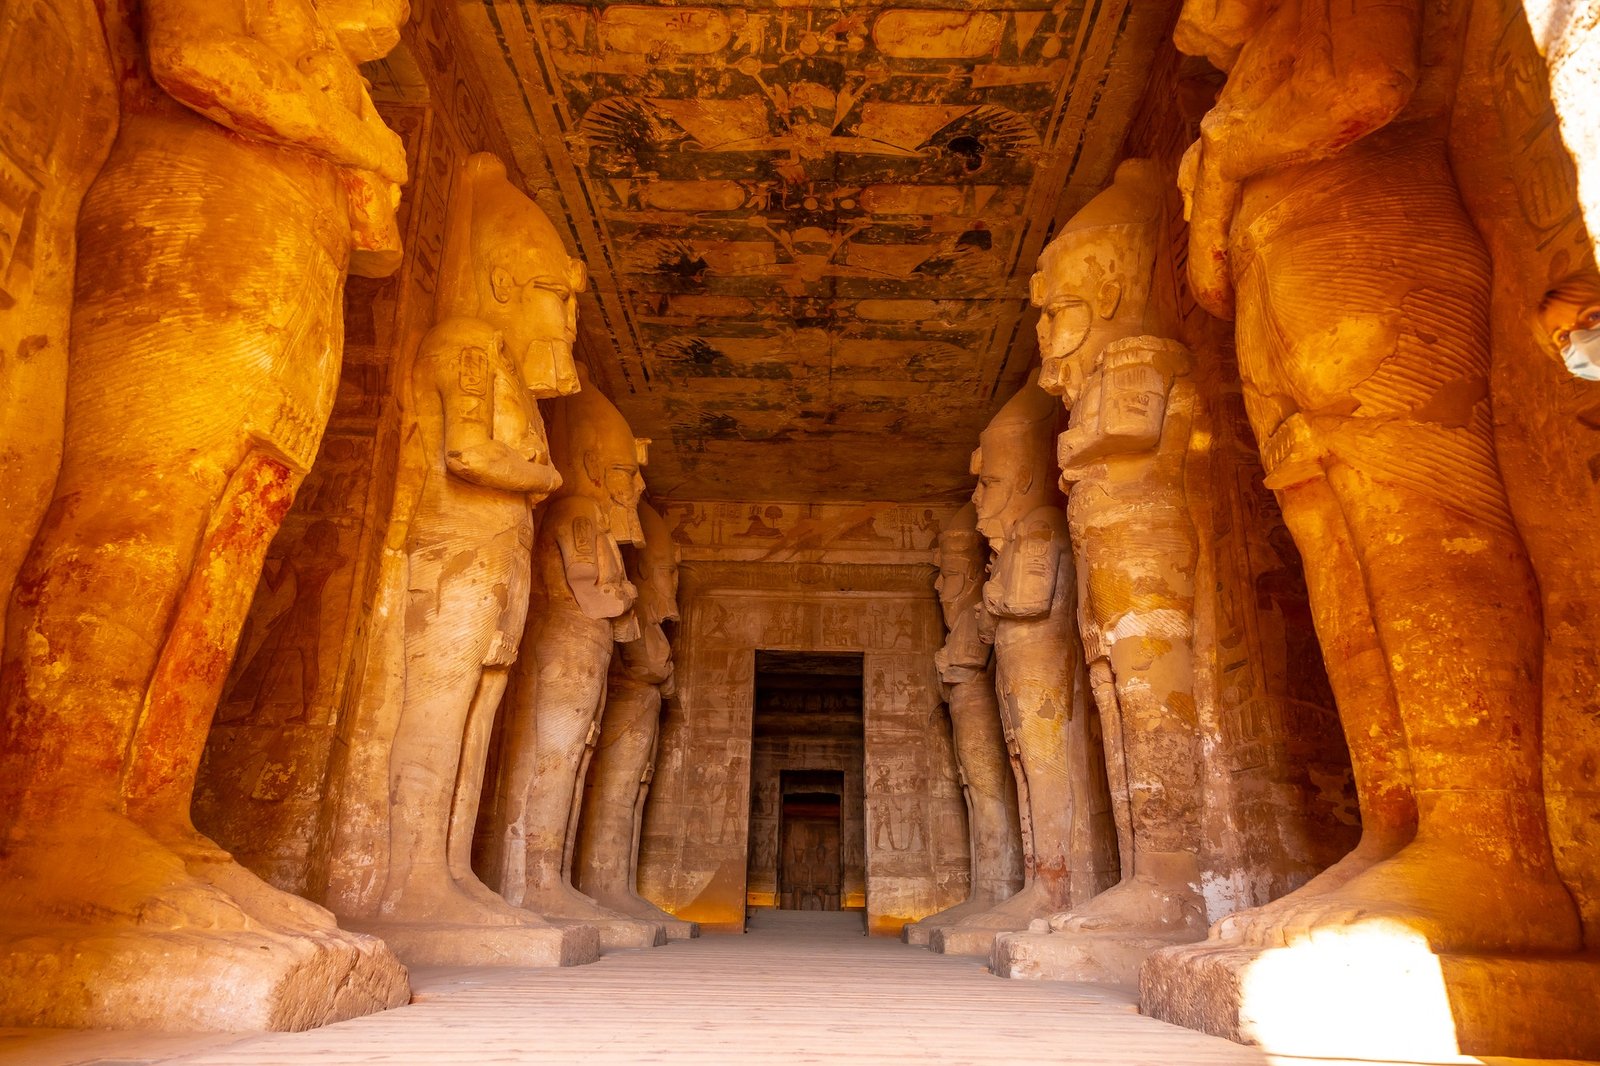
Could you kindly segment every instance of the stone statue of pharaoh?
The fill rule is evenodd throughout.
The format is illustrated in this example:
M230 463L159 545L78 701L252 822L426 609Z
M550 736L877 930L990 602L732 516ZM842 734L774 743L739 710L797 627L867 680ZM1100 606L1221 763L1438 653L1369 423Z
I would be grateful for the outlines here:
M592 922L599 927L602 947L636 947L665 942L660 925L628 919L597 904L570 884L570 862L587 758L595 743L614 644L639 639L639 624L634 609L637 588L627 578L619 543L643 544L637 509L644 485L640 471L649 441L635 438L624 419L606 397L585 382L583 391L552 404L551 443L563 484L542 512L532 555L534 596L521 651L505 702L500 789L489 874L508 901L541 915Z
M379 943L339 931L326 911L266 886L192 828L188 809L205 738L269 544L316 453L338 383L342 349L342 289L347 272L386 275L400 261L394 210L407 168L400 140L379 120L357 67L395 44L406 3L290 0L265 10L242 0L150 0L103 9L121 96L121 128L80 215L63 460L53 499L17 580L0 683L0 806L6 934L27 938L0 963L0 1018L25 1024L220 1027L298 1027L406 1001L405 973ZM314 976L336 971L351 975L337 985ZM238 994L211 994L223 982Z
M1489 260L1462 203L1444 149L1453 74L1430 30L1448 10L1418 1L1362 0L1338 8L1302 0L1188 0L1175 35L1181 49L1206 56L1230 75L1180 173L1190 210L1189 278L1197 299L1214 314L1234 319L1245 400L1272 487L1306 565L1312 608L1353 760L1363 819L1363 838L1351 855L1279 902L1223 920L1217 931L1264 947L1373 924L1407 928L1436 952L1515 952L1576 949L1580 936L1574 904L1554 870L1541 786L1540 701L1541 612L1533 574L1511 514L1494 446L1489 397Z
M664 925L670 940L698 936L698 924L678 919L642 897L636 890L637 859L644 804L653 773L663 700L675 692L673 652L664 624L678 619L678 552L669 527L654 509L642 502L637 511L645 545L626 553L627 575L639 592L634 611L640 627L637 639L619 643L611 661L599 738L586 775L573 864L574 881L579 891L616 912Z
M1036 373L998 412L983 433L973 459L977 528L997 553L982 594L984 609L995 618L994 635L996 686L1004 732L1021 768L1018 792L1027 796L1030 840L1026 885L1009 899L937 931L930 943L934 950L989 954L994 933L1019 929L1082 902L1104 887L1093 859L1074 861L1094 851L1088 826L1106 789L1099 754L1089 752L1088 714L1074 714L1077 676L1083 671L1075 618L1076 582L1067 526L1051 452L1060 407L1038 387ZM983 936L968 936L966 929L984 930Z
M1187 349L1162 335L1150 299L1154 267L1161 249L1163 182L1153 162L1136 158L1120 164L1113 184L1081 210L1043 251L1033 282L1033 300L1040 309L1041 386L1060 396L1071 411L1069 427L1057 442L1062 488L1069 493L1068 518L1082 586L1081 626L1085 649L1096 649L1096 695L1105 729L1107 766L1117 766L1127 798L1114 804L1125 877L1109 891L1049 922L1057 932L1127 934L1132 951L1120 955L1124 981L1133 981L1142 953L1166 941L1200 939L1207 918L1200 890L1201 747L1196 712L1192 650L1196 537L1183 480L1195 399Z
M558 234L540 209L508 181L503 164L492 156L477 153L460 168L450 208L434 326L424 338L411 370L410 410L423 467L406 538L408 604L405 617L404 697L389 749L389 849L386 881L372 928L412 963L536 962L550 955L532 933L527 954L518 954L516 938L497 930L492 947L470 935L475 926L546 926L540 918L508 904L471 871L471 844L491 727L521 640L529 599L534 507L562 483L549 454L536 398L568 394L578 386L572 359L576 298L584 283L583 265L567 256Z
M958 769L967 808L971 853L971 889L968 900L906 927L903 937L907 943L926 945L932 930L984 911L1015 894L1023 883L1023 851L1016 782L1002 729L995 685L992 647L979 634L979 615L989 554L988 542L976 531L976 509L969 502L938 535L936 559L939 572L935 584L948 633L935 658L951 720Z

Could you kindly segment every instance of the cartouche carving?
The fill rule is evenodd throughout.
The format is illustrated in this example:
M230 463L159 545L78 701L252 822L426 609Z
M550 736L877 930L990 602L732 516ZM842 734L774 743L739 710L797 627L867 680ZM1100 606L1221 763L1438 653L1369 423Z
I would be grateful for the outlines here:
M640 472L649 440L635 438L621 415L603 394L586 382L582 391L552 404L551 444L563 484L543 510L532 554L534 591L531 614L506 700L500 795L486 861L487 875L509 902L542 915L595 921L606 947L649 946L665 935L660 926L627 918L600 906L570 885L570 861L585 769L595 743L614 643L635 641L641 635L634 607L638 590L627 577L619 543L643 544L637 509L644 485Z
M967 806L971 861L971 889L967 900L907 927L904 935L907 943L926 944L932 930L986 910L1015 894L1023 882L1023 850L1016 781L1003 733L995 684L992 644L979 634L982 593L989 556L988 544L976 529L976 510L970 503L938 534L936 560L939 572L935 585L948 635L935 657L951 721L959 773Z
M1553 869L1541 791L1539 710L1540 614L1533 576L1511 517L1495 454L1488 398L1490 263L1465 212L1443 149L1451 66L1432 57L1423 4L1365 0L1336 11L1309 2L1233 3L1225 20L1206 2L1191 0L1179 21L1177 42L1230 71L1228 82L1185 160L1182 178L1191 211L1189 271L1196 297L1214 313L1235 319L1246 402L1269 476L1307 566L1312 604L1356 770L1365 833L1355 852L1300 890L1266 907L1224 920L1218 931L1263 947L1383 921L1410 930L1436 952L1568 950L1580 939L1573 904Z
M664 624L678 620L678 551L667 524L653 508L641 501L637 513L645 544L626 554L627 575L638 591L635 610L640 632L636 638L619 644L612 657L597 741L584 787L573 868L575 885L580 891L612 911L664 925L670 940L698 936L698 926L676 918L642 897L636 890L637 857L644 806L653 774L663 700L675 691L673 651Z
M394 210L407 167L400 142L377 116L357 67L396 41L405 3L347 3L337 26L307 0L274 5L269 17L240 0L146 0L138 14L112 4L104 17L121 90L122 122L106 163L82 204L68 375L67 434L54 498L18 579L3 667L0 790L4 813L7 925L35 937L8 952L0 978L7 1019L30 1024L297 1028L406 1001L405 972L380 943L339 931L326 911L264 885L191 827L188 807L207 731L269 543L315 455L339 378L345 272L384 275L399 262ZM217 998L211 986L226 981L238 994ZM325 976L334 968L350 976L336 988Z
M1160 175L1150 160L1129 160L1119 167L1114 184L1076 215L1042 253L1032 295L1040 309L1041 382L1071 409L1069 428L1058 440L1058 456L1081 589L1080 624L1104 729L1107 766L1115 769L1122 882L1087 903L1049 919L1049 928L1078 943L1000 944L997 954L1039 952L1035 965L1061 979L1094 980L1108 976L1132 984L1143 956L1164 942L1200 939L1205 933L1206 907L1200 895L1201 748L1196 713L1192 644L1197 541L1183 486L1195 391L1186 378L1192 360L1183 345L1160 337L1149 297L1162 234Z

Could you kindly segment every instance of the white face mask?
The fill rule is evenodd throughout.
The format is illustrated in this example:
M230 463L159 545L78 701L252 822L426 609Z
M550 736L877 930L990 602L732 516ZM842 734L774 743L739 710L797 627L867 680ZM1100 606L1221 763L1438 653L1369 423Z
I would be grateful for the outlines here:
M1563 361L1570 373L1574 376L1587 381L1600 381L1600 328L1589 330L1575 330L1570 333L1566 344L1562 350Z

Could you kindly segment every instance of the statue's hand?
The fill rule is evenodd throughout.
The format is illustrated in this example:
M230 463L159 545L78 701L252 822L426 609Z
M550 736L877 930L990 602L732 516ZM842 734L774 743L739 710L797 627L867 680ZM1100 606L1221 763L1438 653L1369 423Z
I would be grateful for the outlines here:
M1210 138L1204 135L1186 151L1179 168L1179 185L1184 197L1186 218L1189 222L1188 280L1195 299L1208 313L1230 321L1234 315L1233 281L1228 256L1229 236L1240 193L1239 185L1224 178L1218 165L1218 153Z

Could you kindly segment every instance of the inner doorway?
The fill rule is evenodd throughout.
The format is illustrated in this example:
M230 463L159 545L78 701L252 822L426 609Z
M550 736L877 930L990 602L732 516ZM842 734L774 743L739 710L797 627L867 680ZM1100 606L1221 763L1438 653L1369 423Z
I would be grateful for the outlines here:
M747 905L791 910L861 910L865 908L864 727L863 654L756 651L752 736L750 841L747 875Z

